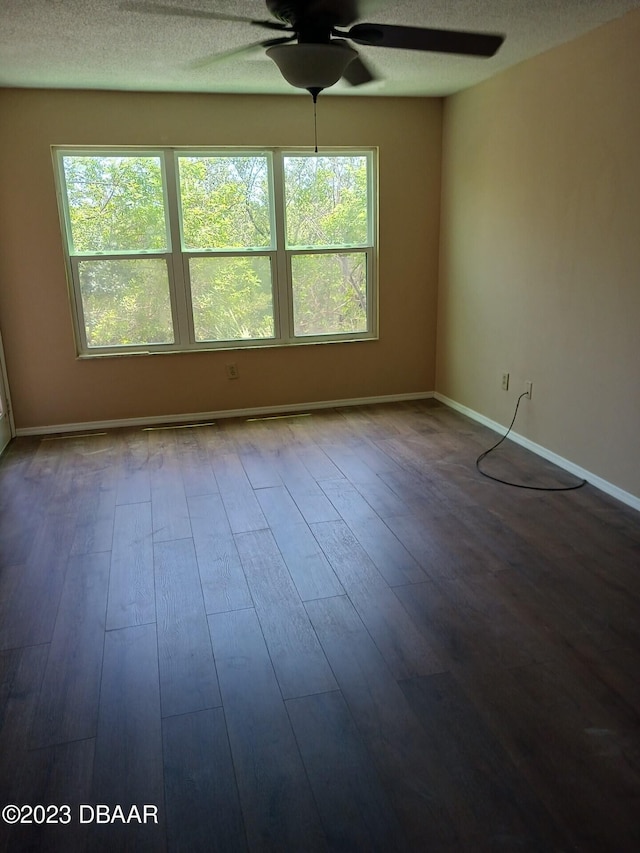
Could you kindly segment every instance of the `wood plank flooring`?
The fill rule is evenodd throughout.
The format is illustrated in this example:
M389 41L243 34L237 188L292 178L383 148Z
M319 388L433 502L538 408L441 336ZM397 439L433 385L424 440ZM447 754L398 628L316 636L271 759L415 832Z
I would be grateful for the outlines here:
M621 853L640 850L640 515L593 488L557 494L512 489L482 478L474 468L476 455L495 442L495 434L433 401L319 411L306 416L15 440L0 463L0 806L53 806L48 819L70 815L70 823L42 823L42 812L22 810L31 823L0 822L0 851L293 851L434 851L584 851ZM508 441L484 465L498 476L549 486L571 483L567 474Z

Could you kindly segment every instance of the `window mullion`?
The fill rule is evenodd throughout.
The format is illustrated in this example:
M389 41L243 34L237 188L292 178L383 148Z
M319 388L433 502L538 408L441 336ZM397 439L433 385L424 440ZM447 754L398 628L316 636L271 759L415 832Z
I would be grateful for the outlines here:
M172 310L176 343L185 346L193 341L193 326L191 314L191 304L188 283L188 261L183 257L182 248L179 206L178 173L176 159L171 150L165 150L164 155L165 189L165 195L168 213L168 223L171 249L170 264L170 281Z
M289 341L293 336L291 285L290 278L290 263L286 245L285 199L284 180L283 153L279 151L274 151L273 162L274 192L274 220L276 240L275 268L274 272L276 289L275 297L276 315L276 336L282 340Z

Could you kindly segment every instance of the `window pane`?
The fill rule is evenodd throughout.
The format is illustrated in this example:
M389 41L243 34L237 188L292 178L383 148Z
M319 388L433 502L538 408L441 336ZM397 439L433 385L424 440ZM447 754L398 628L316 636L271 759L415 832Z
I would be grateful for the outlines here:
M286 156L284 160L286 220L286 241L289 248L369 245L367 160L367 156Z
M348 253L296 255L291 257L294 310L294 332L296 336L367 332L366 254L360 253Z
M271 338L275 335L274 324L270 258L263 256L246 257L205 257L191 258L189 262L192 304L196 341L226 341L248 339Z
M201 250L211 249L272 248L268 158L263 156L220 156L216 157L179 157L179 168L183 239L185 248Z
M63 160L72 240L71 251L78 253L112 253L128 251L155 250L166 251L167 241L161 162L159 157L129 156L65 156Z
M172 325L167 266L164 258L144 259L104 260L79 261L78 266L80 286L88 347L173 343L174 338Z

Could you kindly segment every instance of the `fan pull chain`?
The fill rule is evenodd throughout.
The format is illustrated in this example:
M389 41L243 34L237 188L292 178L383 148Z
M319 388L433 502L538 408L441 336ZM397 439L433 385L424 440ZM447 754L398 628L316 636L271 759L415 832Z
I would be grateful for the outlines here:
M318 154L317 133L317 99L318 95L322 90L321 88L313 87L308 87L307 91L309 91L311 95L313 100L314 118L314 129L315 149L315 153Z
M318 154L317 131L317 99L314 99L314 129L315 149L315 153Z

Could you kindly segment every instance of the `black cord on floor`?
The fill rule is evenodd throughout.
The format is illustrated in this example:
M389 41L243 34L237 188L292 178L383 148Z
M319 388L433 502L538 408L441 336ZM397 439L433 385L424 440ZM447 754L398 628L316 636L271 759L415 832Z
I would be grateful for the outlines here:
M501 437L497 443L487 450L480 454L476 460L476 467L480 474L494 481L510 486L523 489L550 492L556 492L576 490L584 486L588 482L584 480L575 485L563 487L542 487L515 483L496 477L485 472L480 467L480 462L488 455L496 449L499 445L503 443L510 433L515 422L517 415L520 402L523 397L527 396L527 392L523 392L518 398L514 414L510 425L505 435Z

